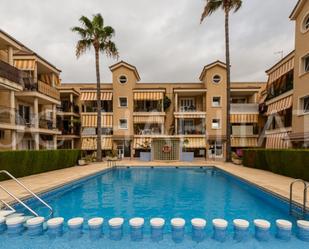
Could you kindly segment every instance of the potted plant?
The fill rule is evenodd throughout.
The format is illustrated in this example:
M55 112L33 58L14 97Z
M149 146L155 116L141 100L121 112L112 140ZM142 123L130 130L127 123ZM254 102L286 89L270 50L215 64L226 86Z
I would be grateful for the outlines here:
M243 155L242 150L238 149L240 150L236 150L236 152L233 152L232 155L232 162L237 165L242 165L242 157Z
M117 161L118 159L118 155L116 150L115 149L111 149L113 150L109 151L108 155L106 157L107 161Z

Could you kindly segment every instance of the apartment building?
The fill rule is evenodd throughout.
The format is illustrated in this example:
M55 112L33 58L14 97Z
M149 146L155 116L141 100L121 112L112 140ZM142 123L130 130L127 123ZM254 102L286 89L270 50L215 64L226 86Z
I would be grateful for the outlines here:
M170 153L168 160L180 160L182 152L190 152L196 158L214 158L221 161L225 158L226 128L226 66L223 62L217 61L204 67L197 82L183 83L170 82L164 83L142 83L137 68L123 61L109 67L112 73L112 83L101 83L102 137L102 148L106 153L111 150L117 150L120 157L140 157L143 152L155 150L152 160L160 160ZM233 150L258 146L259 122L259 96L266 83L260 82L233 82L231 92L231 104L232 144ZM96 90L96 84L63 84L59 89L61 93L70 89L79 94L75 103L79 103L80 107L81 133L81 148L90 153L96 150L97 119ZM166 145L170 145L170 149L174 149L173 153L162 152L162 148Z
M293 147L297 148L304 147L309 148L309 2L305 0L299 0L290 17L295 23L295 46L294 59L295 63L294 68L294 81L293 104L293 110L292 131L289 137Z
M56 126L56 108L60 103L60 95L56 87L60 85L60 80L59 78L60 70L40 56L0 29L0 150L46 149L57 149L57 135L60 133Z
M309 2L299 0L290 17L295 23L295 49L267 71L268 76L268 80L266 92L264 99L266 121L264 133L266 138L266 148L307 148L309 145L309 71Z

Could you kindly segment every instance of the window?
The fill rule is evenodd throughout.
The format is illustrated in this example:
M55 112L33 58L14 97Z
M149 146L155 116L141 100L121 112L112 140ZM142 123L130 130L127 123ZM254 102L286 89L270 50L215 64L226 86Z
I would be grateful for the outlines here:
M180 110L181 112L188 111L194 111L196 110L195 105L195 103L194 98L182 98L184 99L180 99Z
M220 129L220 119L213 119L212 122L212 129Z
M193 134L194 132L194 121L191 119L181 119L180 122L180 134Z
M305 73L309 72L309 54L307 55L306 56L302 58L303 72L301 73Z
M127 97L119 97L119 106L122 107L127 107L128 105Z
M4 130L0 130L0 140L4 139L5 137L5 131Z
M211 141L209 145L210 145L209 150L210 157L222 157L223 155L223 146L221 141Z
M213 97L212 104L213 107L220 107L221 105L221 97Z
M309 12L304 19L302 27L302 31L305 32L307 32L309 29Z
M309 95L300 99L300 103L301 113L309 113Z
M119 128L122 129L127 129L128 127L127 119L120 119L119 122Z
M125 75L121 75L119 78L119 82L122 84L128 83L127 82L127 77Z
M18 121L19 119L19 124L28 125L30 125L31 121L30 123L30 106L20 105L19 106L19 117Z
M214 75L213 78L213 83L217 83L216 84L220 83L221 79L221 76L219 75Z

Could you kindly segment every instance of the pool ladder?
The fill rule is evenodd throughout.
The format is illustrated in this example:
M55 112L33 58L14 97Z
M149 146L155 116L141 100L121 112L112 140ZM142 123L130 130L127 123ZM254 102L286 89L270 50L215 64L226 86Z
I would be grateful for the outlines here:
M48 217L52 217L53 215L53 208L49 205L43 200L28 188L11 174L7 171L6 170L2 170L1 169L0 174L8 176L10 178L15 182L21 187L28 192L31 196L37 200L42 204L49 209L49 213ZM0 189L1 189L11 197L25 208L31 213L35 216L37 217L40 215L36 212L26 204L26 203L16 196L6 188L1 185L0 184ZM11 205L4 201L5 200L0 199L0 202L5 206L12 211L16 212L16 211Z
M290 183L290 194L289 203L290 211L290 215L294 215L298 217L305 218L307 211L307 206L306 208L307 200L307 194L309 187L309 183L301 179L297 179ZM293 199L293 188L295 183L301 183L304 185L303 192L303 203L302 207L301 207L294 202ZM299 212L298 210L300 209L301 211ZM295 209L292 208L295 207Z

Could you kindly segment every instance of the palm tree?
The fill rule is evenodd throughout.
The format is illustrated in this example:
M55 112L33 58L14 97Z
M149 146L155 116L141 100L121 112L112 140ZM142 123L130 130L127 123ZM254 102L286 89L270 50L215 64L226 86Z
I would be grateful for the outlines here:
M77 59L88 50L90 50L93 46L95 53L96 76L97 84L97 146L97 160L98 162L102 161L102 157L101 130L101 102L100 79L100 75L99 58L100 52L105 53L109 57L118 58L118 51L116 46L112 39L115 33L114 29L109 26L104 26L104 20L100 13L93 16L92 21L85 16L80 17L81 27L73 27L72 31L78 33L81 39L77 42L76 49L76 53Z
M241 8L242 4L242 0L206 0L206 4L203 11L200 22L202 23L205 18L209 16L215 12L220 8L224 11L225 15L225 45L226 49L227 83L227 115L226 138L226 161L229 162L231 161L231 143L230 136L231 132L230 123L230 90L231 80L230 65L229 32L229 15L231 11L237 12Z

